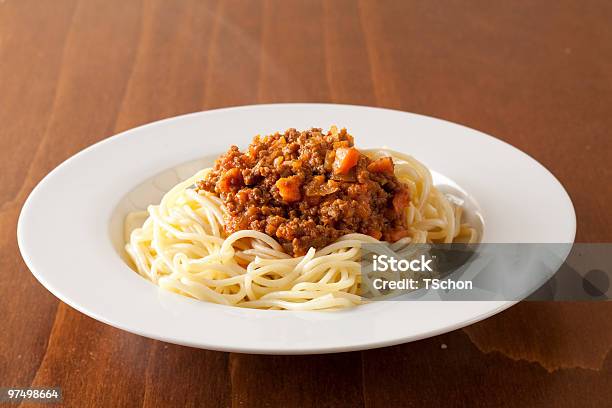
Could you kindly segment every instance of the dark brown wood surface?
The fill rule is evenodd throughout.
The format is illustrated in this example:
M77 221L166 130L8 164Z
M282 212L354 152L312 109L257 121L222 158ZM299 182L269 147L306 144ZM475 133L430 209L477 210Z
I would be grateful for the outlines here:
M610 303L522 303L498 315L464 329L409 344L369 351L317 356L265 356L232 354L180 347L132 335L90 319L58 301L33 278L21 258L16 241L16 222L23 202L36 183L56 165L88 145L128 128L174 115L218 107L270 102L329 102L374 105L421 113L464 124L499 137L533 156L551 170L570 192L578 215L578 242L612 242L612 3L605 1L330 1L246 1L0 0L0 287L0 386L62 386L65 406L161 407L178 406L471 406L603 407L612 405L612 324Z

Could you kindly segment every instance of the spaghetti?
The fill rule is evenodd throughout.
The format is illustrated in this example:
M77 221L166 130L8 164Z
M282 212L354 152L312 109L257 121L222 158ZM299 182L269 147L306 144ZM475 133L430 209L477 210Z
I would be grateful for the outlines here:
M129 214L125 228L137 217L147 217L142 226L129 231L129 240L125 247L138 273L163 289L205 301L248 308L298 310L330 310L346 308L362 303L363 296L377 292L371 284L372 276L361 275L360 250L362 243L384 243L371 236L359 233L344 234L332 243L318 249L311 247L302 256L291 256L279 242L264 232L253 230L240 230L226 234L223 201L217 194L194 187L212 171L206 168L174 187L163 196L159 205L149 205L147 212ZM393 243L385 243L387 249L401 256L415 243L477 242L476 230L462 221L462 208L452 203L433 185L431 174L426 167L410 156L386 149L360 151L372 160L390 156L393 160L395 176L411 191L408 207L402 210L407 228L405 236Z

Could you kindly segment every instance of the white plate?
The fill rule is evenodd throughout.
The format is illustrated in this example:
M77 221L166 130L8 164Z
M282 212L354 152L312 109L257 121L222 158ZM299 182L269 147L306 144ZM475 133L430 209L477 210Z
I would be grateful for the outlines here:
M552 174L532 158L506 143L466 127L425 116L377 108L324 104L280 104L248 106L201 112L164 120L130 130L85 149L59 166L43 179L30 195L21 212L18 227L18 240L23 257L34 275L44 286L65 303L100 321L133 333L173 343L209 349L254 353L285 354L323 353L364 349L403 343L453 330L483 319L511 306L514 302L377 302L338 312L300 312L250 310L205 303L160 290L130 269L121 258L123 218L127 212L157 201L171 185L234 144L245 147L256 133L265 134L288 128L328 127L333 124L346 127L355 136L358 147L370 148L384 145L412 155L436 172L438 182L444 175L453 180L478 203L485 227L484 240L488 242L521 242L564 243L573 242L575 231L575 214L570 198Z

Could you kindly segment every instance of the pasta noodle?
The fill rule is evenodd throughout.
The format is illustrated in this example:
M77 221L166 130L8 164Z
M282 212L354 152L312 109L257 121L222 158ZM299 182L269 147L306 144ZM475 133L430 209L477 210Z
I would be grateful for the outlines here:
M147 212L148 216L142 225L129 232L129 240L125 247L138 273L163 289L205 301L248 308L297 310L330 310L346 308L362 303L364 295L376 292L370 283L371 277L361 275L360 248L363 243L382 243L368 235L348 234L322 249L310 248L304 256L290 257L275 239L259 231L241 230L226 236L224 228L222 199L209 192L195 190L194 184L205 176L211 169L204 169L174 187L164 195L159 205L149 205ZM385 247L401 256L410 250L411 244L426 243L476 242L477 236L475 229L462 222L462 208L450 202L433 184L431 174L426 167L410 156L385 149L361 151L372 159L388 156L393 158L397 179L409 185L411 201L405 211L409 227L409 235ZM143 214L130 214L130 219Z

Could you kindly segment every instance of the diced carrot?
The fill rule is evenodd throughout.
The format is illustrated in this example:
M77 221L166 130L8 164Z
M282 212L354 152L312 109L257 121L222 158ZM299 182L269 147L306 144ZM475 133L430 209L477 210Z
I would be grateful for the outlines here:
M394 166L393 161L391 157L383 157L374 161L367 166L367 170L371 172L392 175L394 174Z
M351 168L355 166L359 160L360 154L358 150L354 148L336 148L335 160L333 165L333 169L335 174L345 174L349 172Z
M285 202L294 202L300 200L301 197L300 188L302 181L301 176L289 176L291 177L280 178L275 184L278 189L279 189L279 193Z
M218 182L217 186L221 192L228 192L232 190L232 187L239 187L242 185L243 179L241 171L237 168L232 168L223 173Z

